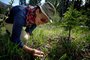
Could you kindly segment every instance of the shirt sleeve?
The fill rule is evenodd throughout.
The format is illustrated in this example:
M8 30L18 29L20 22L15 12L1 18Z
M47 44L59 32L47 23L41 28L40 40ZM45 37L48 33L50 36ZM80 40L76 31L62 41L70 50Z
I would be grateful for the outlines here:
M25 31L31 35L32 35L32 31L36 28L36 24L34 24L30 26L27 26Z
M18 46L22 48L23 46L23 44L21 40L20 41L20 37L22 29L24 22L24 18L23 13L24 12L20 11L16 14L15 13L14 20L13 29L12 30L11 41L17 44L18 44Z

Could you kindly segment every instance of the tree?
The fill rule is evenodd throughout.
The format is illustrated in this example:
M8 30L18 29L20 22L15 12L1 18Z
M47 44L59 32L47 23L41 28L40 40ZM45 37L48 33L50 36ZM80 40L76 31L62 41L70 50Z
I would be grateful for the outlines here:
M85 6L85 10L86 9L90 8L90 0L86 0Z
M52 3L52 5L53 3L56 9L59 13L59 15L62 19L64 13L66 12L68 7L69 7L70 1L71 0L46 0L46 3L48 1Z
M78 26L83 26L84 25L87 18L84 14L83 16L82 13L75 9L74 8L72 4L68 9L70 10L66 11L66 13L64 15L64 19L62 23L63 26L68 33L67 37L68 35L67 40L67 44L66 42L67 45L66 46L67 50L66 48L67 53L66 51L67 55L68 56L70 56L68 57L72 59L70 60L74 60L74 52L72 50L72 45L71 40L72 36L71 38L72 29L73 29Z
M56 8L56 10L59 4L59 1L62 1L60 0L46 0L46 2L51 2Z
M26 5L26 0L19 0L19 5Z
M11 0L9 3L9 4L11 7L14 2L14 0Z
M41 0L29 0L29 4L34 6L35 5L39 3L40 3Z

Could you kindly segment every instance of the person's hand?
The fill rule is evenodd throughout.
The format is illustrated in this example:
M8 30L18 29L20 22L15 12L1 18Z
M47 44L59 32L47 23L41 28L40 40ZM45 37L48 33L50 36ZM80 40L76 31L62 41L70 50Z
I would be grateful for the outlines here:
M32 51L34 51L33 55L39 57L43 57L44 56L44 52L43 52L39 50L35 49Z
M23 48L26 52L31 53L33 56L38 57L43 57L44 55L45 54L41 51L36 49L29 48L28 46L24 45Z

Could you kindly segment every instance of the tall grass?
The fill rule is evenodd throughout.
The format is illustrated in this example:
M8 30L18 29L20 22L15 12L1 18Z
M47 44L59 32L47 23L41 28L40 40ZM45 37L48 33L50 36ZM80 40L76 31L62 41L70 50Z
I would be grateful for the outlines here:
M26 44L30 47L31 47L41 50L45 52L45 54L44 58L36 58L36 60L41 60L39 59L46 60L70 60L72 58L75 60L80 60L85 58L86 59L85 55L86 56L84 53L81 53L85 51L82 51L87 49L85 48L89 43L90 45L90 32L87 28L81 27L77 27L72 30L71 37L71 45L70 49L68 46L67 39L67 33L68 35L67 30L66 32L62 26L61 24L60 26L60 22L55 22L57 23L53 22L55 23L50 24L52 23L48 23L44 25L39 26L33 31L33 35L31 35L29 40L28 40ZM16 59L21 60L30 60L30 57L31 55L23 51L22 49L18 48L18 46L10 41L9 36L5 31L5 28L3 27L1 28L0 29L0 60L12 60ZM67 52L68 54L67 49L69 49L71 53L70 57L69 55L68 57Z

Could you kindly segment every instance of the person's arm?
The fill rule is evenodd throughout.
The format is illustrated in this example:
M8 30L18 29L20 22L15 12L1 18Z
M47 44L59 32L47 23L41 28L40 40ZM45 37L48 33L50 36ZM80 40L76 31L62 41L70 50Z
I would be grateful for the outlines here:
M20 14L23 12L17 12L19 13L15 14L14 18L14 22L12 32L11 38L12 42L13 42L17 44L18 44L18 46L22 48L23 47L23 43L21 42L20 37L22 29L24 23L24 19L23 21L24 17Z
M23 48L26 52L30 52L34 55L33 56L39 57L43 57L44 56L44 52L41 51L36 49L31 48L25 45L24 44ZM30 34L28 35L32 35L32 31L36 28L36 25L34 24L26 28L26 32Z
M26 26L25 32L26 31L27 32L24 37L24 38L28 40L31 34L32 35L33 35L32 32L36 27L36 25L34 24L30 26Z
M41 51L36 49L31 48L25 45L24 44L23 48L26 52L31 53L33 56L38 57L43 57L44 56L44 52Z
M30 35L32 35L32 31L36 28L36 24L32 24L31 26L27 26L25 31Z

